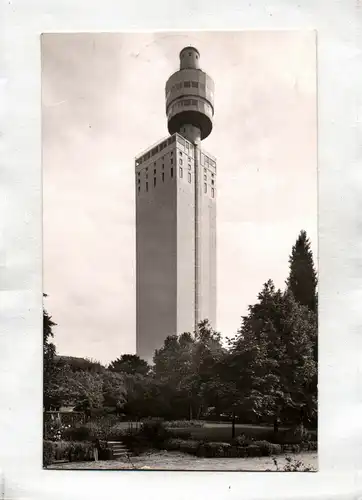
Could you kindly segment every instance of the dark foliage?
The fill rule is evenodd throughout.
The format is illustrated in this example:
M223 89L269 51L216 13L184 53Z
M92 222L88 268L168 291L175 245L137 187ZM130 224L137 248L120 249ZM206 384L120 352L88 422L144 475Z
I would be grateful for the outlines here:
M316 293L317 281L317 275L315 270L310 241L305 231L301 231L295 244L292 249L292 252L289 259L290 271L289 277L287 281L287 286L294 296L297 302L309 308L311 311L316 312L317 308L317 297Z

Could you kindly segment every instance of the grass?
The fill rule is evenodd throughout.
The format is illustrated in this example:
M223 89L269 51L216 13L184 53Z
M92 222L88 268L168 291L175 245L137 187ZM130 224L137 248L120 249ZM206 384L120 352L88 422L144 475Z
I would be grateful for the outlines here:
M228 442L232 441L232 425L228 423L215 424L213 423L205 423L205 427L190 427L182 429L169 429L176 436L181 438L186 435L191 436L191 439L211 441ZM269 427L261 427L249 425L236 424L235 427L235 438L239 435L244 434L255 439L264 439L268 440L273 434L273 429Z
M218 423L206 422L203 427L189 427L182 429L169 429L176 437L185 438L189 438L199 440L225 442L231 442L232 438L232 427L231 423ZM253 438L255 440L264 440L274 442L275 437L273 427L251 425L235 424L235 437L244 434L249 438ZM315 431L309 432L314 436L316 435ZM284 428L280 428L280 432L284 430Z

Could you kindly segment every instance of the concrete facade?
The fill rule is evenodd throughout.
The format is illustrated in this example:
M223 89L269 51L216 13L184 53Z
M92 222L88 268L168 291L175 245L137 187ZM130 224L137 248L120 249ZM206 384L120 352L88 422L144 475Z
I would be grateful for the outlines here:
M186 121L169 111L167 115L174 123L180 123L179 130L150 148L135 159L136 207L136 273L137 355L151 362L155 349L161 348L165 339L169 335L194 331L197 320L208 319L214 328L216 324L216 159L200 149L200 139L211 131L212 123L209 116L202 118L189 114L183 107L180 112ZM190 69L190 65L198 63L196 49L185 48L183 53L186 58L183 63L186 67L180 70L188 82L190 70L200 72L199 81L204 82L211 79L198 69ZM174 73L166 85L166 102L170 97L170 88L181 81L181 76ZM206 125L202 131L199 126L203 121ZM175 98L179 100L185 97L182 93ZM210 104L201 102L202 107ZM205 98L201 94L200 101Z

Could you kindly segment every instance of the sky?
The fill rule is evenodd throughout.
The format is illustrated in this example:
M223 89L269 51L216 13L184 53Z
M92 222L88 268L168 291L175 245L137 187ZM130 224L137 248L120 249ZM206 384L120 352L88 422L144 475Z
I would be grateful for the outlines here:
M255 303L258 293L269 278L282 288L288 275L288 258L300 230L305 229L311 240L315 261L317 257L317 121L316 42L314 32L272 31L237 32L47 34L42 36L42 146L43 168L43 257L45 306L56 323L54 340L59 354L93 358L106 363L125 353L135 353L136 310L135 267L135 211L134 156L168 135L163 88L169 76L179 69L179 52L186 45L195 45L200 53L200 65L215 81L215 106L214 129L201 146L217 158L217 329L225 338L234 336L249 305Z

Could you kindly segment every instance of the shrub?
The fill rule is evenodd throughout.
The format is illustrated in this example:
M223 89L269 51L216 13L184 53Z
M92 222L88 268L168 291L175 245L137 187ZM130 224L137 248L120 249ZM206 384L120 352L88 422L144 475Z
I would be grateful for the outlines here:
M65 441L43 441L43 462L45 467L56 461L60 460L73 461L92 461L94 458L94 447L93 443L89 442Z
M64 433L64 439L72 441L91 441L96 442L100 440L117 440L122 439L126 432L123 425L119 423L114 423L113 419L101 419L96 421L92 421L85 424L79 424L66 430Z
M72 442L69 452L69 461L90 461L94 460L94 447L93 443L87 442Z
M89 423L87 424L78 424L66 430L64 434L64 439L68 441L75 441L73 440L79 441L92 440L93 438L92 427Z
M166 428L163 422L159 420L150 420L142 423L139 433L141 437L147 440L151 443L157 445L161 444L171 436L170 432Z
M99 440L97 444L98 454L98 458L101 460L111 460L112 458L112 452L111 448L108 447L107 441L101 440Z
M43 443L43 466L46 467L52 463L55 459L55 450L54 441L44 440Z
M168 439L164 444L164 449L170 451L175 451L180 450L181 446L182 443L185 442L184 440L176 438L170 438L172 439Z
M109 430L107 437L108 440L122 440L125 436L129 434L129 431L126 429L124 427L121 423L117 423L112 426Z
M254 444L246 447L246 452L247 456L251 457L255 457L262 456L262 454L260 446Z
M204 442L200 447L199 452L199 456L214 457L221 457L228 456L229 448L230 450L231 446L229 443L217 442Z
M182 441L182 439L179 448L180 451L186 453L193 454L197 454L200 444L200 442L196 440L188 440Z
M238 447L236 448L237 452L237 457L242 458L244 458L248 456L248 447L246 446L244 447Z
M67 424L67 425L63 424L60 420L55 420L53 421L49 421L45 423L44 430L44 438L45 440L54 441L58 441L62 440L68 431L71 426Z
M280 445L268 442L269 441L262 440L264 441L255 441L252 445L257 446L261 449L260 450L262 456L269 456L273 455L280 454L282 450Z
M233 445L234 444L237 446L247 446L251 444L254 444L254 441L252 437L249 437L244 434L240 434L240 435L236 437L233 441Z

